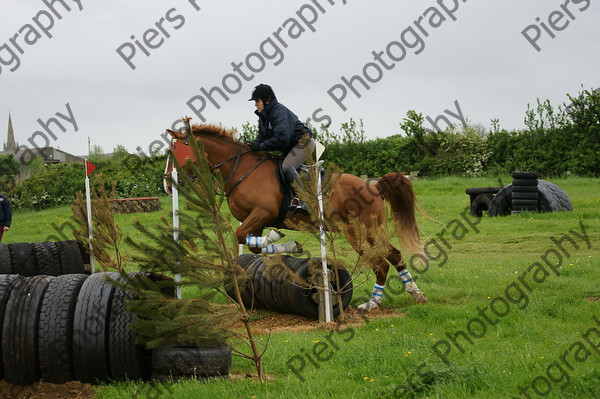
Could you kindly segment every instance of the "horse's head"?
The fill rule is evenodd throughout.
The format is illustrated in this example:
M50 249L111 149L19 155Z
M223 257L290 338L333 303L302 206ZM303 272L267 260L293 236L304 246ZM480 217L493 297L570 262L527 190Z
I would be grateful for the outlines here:
M231 178L235 174L240 156L250 151L248 147L234 138L234 131L218 125L206 124L195 125L191 126L192 134L186 134L178 131L166 130L172 136L172 143L171 150L167 159L164 178L164 188L168 195L172 195L171 181L166 176L170 176L174 166L174 159L176 159L178 164L183 166L186 173L191 174L186 165L186 160L196 161L192 147L190 144L194 139L202 142L204 149L204 154L211 168L211 170L222 166L228 169L224 172L224 176Z
M188 144L188 139L187 135L181 132L167 129L166 131L171 135L172 139L171 151L169 151L167 158L165 170L163 177L163 187L166 193L170 196L172 196L172 184L169 178L171 175L174 168L174 163L173 156L176 158L180 165L185 165L185 160L188 159L195 160L193 153Z

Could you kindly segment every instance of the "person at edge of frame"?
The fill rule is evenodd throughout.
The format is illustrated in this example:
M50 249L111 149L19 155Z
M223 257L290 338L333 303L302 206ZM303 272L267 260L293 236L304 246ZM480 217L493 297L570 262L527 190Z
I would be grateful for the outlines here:
M12 219L12 211L10 202L8 198L0 190L0 242L2 241L2 237L5 231L8 231L11 225Z

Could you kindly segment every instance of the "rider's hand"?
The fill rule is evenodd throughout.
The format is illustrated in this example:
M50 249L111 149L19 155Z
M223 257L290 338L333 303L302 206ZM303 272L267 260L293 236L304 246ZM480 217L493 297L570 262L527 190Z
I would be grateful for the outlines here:
M257 141L253 141L246 144L248 145L251 151L260 151L260 143Z

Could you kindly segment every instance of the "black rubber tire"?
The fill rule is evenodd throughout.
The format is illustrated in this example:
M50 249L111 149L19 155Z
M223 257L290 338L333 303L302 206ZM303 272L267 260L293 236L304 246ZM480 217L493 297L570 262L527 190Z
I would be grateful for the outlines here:
M253 285L253 280L254 274L251 274L251 270L250 265L255 261L258 256L250 254L244 254L239 257L238 265L244 270L244 273L240 272L237 276L242 302L247 306L251 306L251 302L253 293L252 289ZM233 288L230 284L228 294L235 302L237 299Z
M105 280L107 276L114 280L118 279L119 274L114 272L103 272L94 274L87 278L80 290L74 315L73 336L73 350L75 377L79 381L91 383L108 379L110 373L108 342L108 332L110 316L110 306L115 288L113 284Z
M258 290L254 292L257 293L262 304L264 309L276 311L276 306L272 297L271 289L270 285L271 285L270 279L266 278L267 271L267 267L263 259L261 264L259 273L257 274L258 278Z
M12 290L6 308L6 312L3 322L2 345L2 354L6 382L21 385L32 384L41 378L38 351L39 316L44 294L49 284L54 277L44 276L34 276L30 278L19 280Z
M289 274L288 267L289 261L292 257L287 255L282 258L283 265L279 266L283 269L277 270L272 271L272 277L275 277L271 284L272 288L273 296L275 302L278 306L280 310L279 311L283 313L294 313L290 306L290 302L287 297L287 281L285 281L289 278Z
M512 174L513 179L527 179L531 180L532 179L536 179L536 181L539 177L539 174L536 172L529 172L513 171Z
M0 275L0 379L4 378L4 371L2 359L2 337L3 327L2 329L5 314L6 306L13 288L21 278L20 276L12 274L6 275Z
M270 288L270 282L265 276L267 268L264 260L260 267L260 271L258 275L258 283L259 289L257 292L260 296L261 303L262 303L264 308L269 310L276 311L271 297Z
M267 272L267 266L263 270L261 282L265 299L267 300L270 306L269 309L280 313L285 312L285 309L275 296L277 287L276 288L275 281L277 279L271 279L270 276L272 275Z
M79 249L83 262L84 265L89 264L91 263L90 251L89 247L84 245L82 242L76 241L75 242Z
M32 243L33 251L36 262L37 270L37 274L44 275L58 276L62 274L61 267L56 246L53 242L35 242L37 243Z
M506 186L495 195L490 205L489 214L490 217L503 216L507 215L511 213L511 201L512 185L510 184Z
M537 208L538 204L538 200L522 199L512 199L511 204L513 209L516 207L528 206L535 207Z
M286 299L287 307L290 309L289 312L295 314L303 314L303 309L296 299L295 294L295 290L302 281L296 282L292 276L288 274L284 279L281 288ZM305 258L295 258L287 255L284 259L292 274L302 277L298 274L300 269L309 260Z
M514 208L512 211L512 213L516 213L531 212L538 212L538 207L529 207L523 206L525 207Z
M86 273L84 266L84 262L78 243L72 240L66 241L59 241L55 243L58 252L61 269L62 274L73 274Z
M163 346L153 350L151 360L152 369L154 373L165 375L178 376L199 376L203 377L216 376L228 376L231 366L231 350L229 347L210 348L185 347L175 346Z
M470 195L491 194L495 194L503 188L504 187L497 186L493 186L495 187L482 187L468 188L465 190L466 194Z
M242 299L247 306L251 308L260 308L261 304L257 300L255 294L256 287L255 286L255 278L257 269L262 263L262 259L257 258L249 264L247 269L248 279L245 288L242 293Z
M266 266L263 259L262 259L256 270L254 279L255 287L254 293L255 295L255 300L259 303L261 308L265 309L272 310L272 307L267 294L267 288L264 284L264 280L263 276Z
M512 195L511 197L513 201L516 200L527 200L538 201L538 194L537 192L533 193L523 192L519 192L515 191L515 187L513 187Z
M64 383L74 379L73 355L73 323L74 313L79 292L88 275L82 274L60 275L51 281L44 295L40 312L39 335L38 346L41 376L44 381L54 383Z
M318 319L318 304L313 301L312 296L316 289L309 290L297 284L293 284L293 296L296 306L300 310L300 314L314 319ZM348 284L347 289L342 295L343 308L347 308L352 298L352 285L349 273L344 269L340 268L339 271L340 281L342 285ZM301 278L307 280L309 273L309 259L298 269L297 273ZM333 308L334 317L339 315L340 311L338 303ZM312 258L314 262L320 262L320 258Z
M22 243L12 243L8 244L10 255L12 261L14 273L28 277L37 275L37 268L32 245L29 243L20 242Z
M258 255L250 254L242 254L234 260L238 265L241 270L238 269L236 274L241 296L244 298L245 296L244 292L248 284L247 275L247 271L248 265L254 261ZM235 301L237 300L233 286L233 282L231 278L225 282L227 295ZM244 300L243 300L244 304L248 303Z
M493 199L494 195L490 193L482 193L477 196L473 201L471 205L470 212L471 216L479 217L483 217L483 211L488 211L491 203Z
M13 272L12 261L10 255L9 249L7 244L4 244L0 243L0 274L12 274Z
M537 186L538 184L538 180L534 179L513 179L512 184L514 186Z
M515 193L538 193L538 187L536 186L512 186L512 192Z
M134 297L132 292L118 287L114 292L110 310L108 342L110 373L112 379L117 381L134 380L140 380L149 377L150 373L149 361L150 353L144 350L144 346L135 342L136 335L131 329L129 325L137 320L137 315L127 311L127 301Z
M287 295L288 291L287 288L287 284L288 284L287 280L289 276L289 272L287 271L280 271L278 276L275 282L275 295L276 301L280 304L286 313L294 313L291 309ZM289 263L284 261L286 265Z
M538 190L539 194L540 209L547 212L564 211L572 211L573 207L568 195L557 185L545 180L539 180Z
M263 256L259 255L253 254L242 254L235 259L235 262L241 266L244 269L252 262L258 258Z

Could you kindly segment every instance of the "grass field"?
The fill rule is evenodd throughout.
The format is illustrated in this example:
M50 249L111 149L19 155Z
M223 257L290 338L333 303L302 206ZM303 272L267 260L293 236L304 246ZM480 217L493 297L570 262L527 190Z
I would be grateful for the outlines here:
M572 212L516 215L478 220L461 216L469 202L464 190L468 187L500 185L494 178L444 178L433 180L420 180L414 184L420 207L431 217L418 216L429 255L428 270L412 271L429 300L426 305L415 305L410 295L396 291L398 281L388 279L387 294L381 306L401 312L397 316L369 319L361 326L337 331L321 330L272 333L263 365L269 378L267 384L246 378L206 382L192 380L159 386L140 383L103 384L96 391L99 398L145 397L210 398L367 398L375 397L438 398L600 398L600 205L599 180L584 178L552 179L569 194L574 207ZM55 228L69 219L70 211L67 207L37 212L17 212L3 242L42 241L58 235ZM170 213L170 199L164 198L162 212L139 215L118 215L117 219L126 234L137 234L131 226L134 218L152 226L160 215ZM249 361L234 357L232 372L240 376L255 371ZM302 241L311 253L318 254L318 243L299 233L288 235ZM354 297L370 296L372 280L355 289Z

